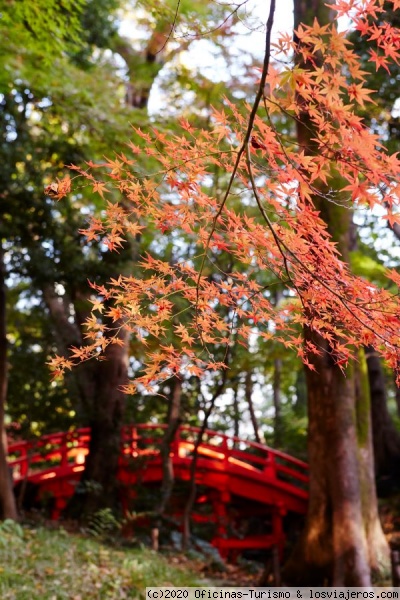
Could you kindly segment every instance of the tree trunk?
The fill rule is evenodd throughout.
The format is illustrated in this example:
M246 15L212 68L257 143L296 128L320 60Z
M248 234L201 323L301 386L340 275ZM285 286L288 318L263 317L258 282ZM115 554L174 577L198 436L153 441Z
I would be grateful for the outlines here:
M395 398L396 402L397 412L398 417L400 417L400 390L395 381Z
M346 378L330 359L326 345L322 338L316 339L316 334L306 329L305 338L318 343L324 348L324 355L311 358L317 372L307 369L309 429L308 434L308 454L310 471L309 502L306 527L300 550L296 555L295 563L289 564L285 577L292 582L317 585L327 583L337 586L367 586L371 583L365 530L363 526L355 413L354 379L350 372Z
M121 434L125 405L125 394L120 388L128 382L129 332L122 326L118 337L122 340L123 345L112 344L106 348L104 359L93 365L90 371L93 381L93 387L94 395L90 420L91 436L88 455L86 459L84 472L79 486L67 509L68 514L84 520L97 511L106 507L114 509L120 509L119 495L121 491L118 486L117 476L118 466L121 449Z
M77 367L73 374L75 391L79 394L78 404L85 419L82 424L91 428L91 438L83 476L75 494L70 501L65 512L68 516L82 520L87 519L90 515L103 508L107 507L115 509L119 506L119 489L116 477L121 446L121 432L125 403L125 395L120 388L128 382L129 341L129 333L122 322L113 324L115 330L119 329L118 336L122 344L110 344L105 351L103 360L92 360ZM70 314L71 299L66 295L60 299L52 284L45 284L43 288L43 296L52 318L56 333L56 337L60 353L68 354L68 348L73 345L78 346L84 343L80 320L84 318L82 311L74 307L76 322L71 321ZM71 290L74 296L80 295L80 290ZM79 297L79 304L84 305L83 299Z
M209 419L214 409L217 398L221 395L225 388L229 364L231 357L229 350L225 358L226 367L222 372L221 379L217 385L207 407L204 397L204 418L194 446L193 457L190 467L190 477L188 498L184 508L183 519L182 551L186 551L189 545L190 531L190 517L196 498L197 491L196 478L196 472L198 457L198 450L202 442L204 434L207 428ZM237 399L237 385L236 387L236 397Z
M283 426L282 417L281 394L281 384L282 362L281 358L275 358L274 361L273 388L274 421L274 444L276 448L282 447L283 439Z
M281 393L282 360L278 357L274 359L273 384L273 395L274 417L274 444L276 448L282 447L283 439L283 425L282 416ZM282 297L282 289L277 288L273 294L275 307L277 307Z
M4 421L6 401L7 397L7 349L6 326L6 272L4 260L4 251L0 241L0 518L5 519L17 519L17 512L16 503L13 491L12 477L7 462L7 440Z
M331 358L329 345L315 332L305 327L304 337L323 352L320 356L313 356L309 359L316 371L306 370L308 393L309 433L308 444L310 475L309 494L309 505L304 535L286 570L286 579L292 583L316 585L326 583L336 586L371 586L371 573L382 576L389 567L389 553L377 516L377 503L373 477L373 459L370 440L369 406L367 412L360 399L354 366L350 365L344 374ZM336 204L316 196L313 200L341 253L343 260L348 261L351 229L351 212ZM322 0L294 0L295 28L302 22L310 26L316 16L321 26L330 21L330 10ZM307 114L303 114L297 125L298 142L307 154L311 155L316 151L313 146L313 125ZM373 546L377 539L379 543L379 549ZM301 68L309 68L303 61Z
M170 455L171 451L171 446L180 423L180 414L182 390L182 380L177 376L172 379L170 396L167 419L167 427L161 445L160 452L162 460L162 467L163 477L161 491L161 498L159 507L157 511L159 515L163 516L166 510L173 490L174 478L173 462Z
M366 532L370 566L372 574L379 576L385 574L389 575L390 561L389 548L380 523L376 500L371 502L371 499L376 499L375 484L375 474L373 456L373 431L371 423L371 396L369 382L369 371L364 354L360 349L359 360L355 364L356 404L357 429L360 463L361 496L363 519Z
M257 443L262 443L259 432L257 418L255 413L253 401L252 396L253 389L252 380L252 371L250 370L246 372L245 379L245 398L247 402L250 414L250 417L253 428L254 434L254 438Z
M400 436L394 424L388 411L387 404L386 387L384 374L380 358L373 348L369 347L365 349L365 355L368 368L368 375L371 399L371 409L373 436L373 442L375 465L375 472L378 478L390 478L394 476L398 473L398 466L400 462Z
M297 371L296 378L295 386L296 394L296 399L293 409L294 407L295 414L299 416L305 416L307 412L307 389L305 371L302 367Z
M234 435L235 437L239 437L240 427L240 412L239 408L238 389L238 383L239 382L235 381L233 391L233 411L234 431Z

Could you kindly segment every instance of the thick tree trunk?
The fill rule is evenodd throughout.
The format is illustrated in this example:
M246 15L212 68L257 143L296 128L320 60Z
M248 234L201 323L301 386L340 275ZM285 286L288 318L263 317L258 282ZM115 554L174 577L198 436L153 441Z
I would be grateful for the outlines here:
M388 411L387 404L386 387L384 374L380 358L373 348L367 347L365 351L366 360L368 368L368 375L371 399L371 410L373 434L373 442L375 465L375 472L378 478L393 478L398 472L398 466L400 463L400 435L395 426Z
M388 545L382 530L377 507L375 487L375 476L373 456L373 438L371 420L371 399L368 367L363 352L359 351L359 360L355 365L356 416L357 420L357 434L359 450L361 493L362 511L364 524L366 532L369 557L369 563L372 574L378 578L385 575L389 576L390 559Z
M113 325L118 330L122 345L112 344L107 347L104 354L104 360L98 361L93 360L79 366L74 373L75 390L79 393L79 404L82 414L86 417L82 424L91 427L91 439L82 479L76 493L69 503L65 513L69 516L83 520L104 507L117 508L119 504L119 489L116 476L121 445L121 432L125 403L125 395L120 388L127 383L128 377L129 343L129 333L122 322ZM46 284L43 289L43 296L53 320L59 352L67 354L71 345L81 345L83 341L80 320L85 317L75 308L76 323L70 320L70 309L71 301L68 297L59 298L52 284Z
M351 373L345 377L330 359L326 345L322 338L316 339L315 333L306 330L305 338L317 342L326 350L321 357L314 357L312 362L317 372L306 370L308 391L309 429L308 455L310 470L309 505L305 532L295 562L289 564L285 577L292 582L317 585L327 583L338 586L365 586L371 584L366 535L362 515L355 408L354 381Z
M0 242L0 518L7 519L17 519L17 512L16 503L13 491L12 478L7 462L7 441L4 422L6 399L7 401L7 349L6 326L6 273L4 261L4 251Z
M383 575L389 564L389 554L377 516L377 503L373 475L373 458L371 448L369 409L362 405L359 384L357 398L357 379L354 368L351 364L345 373L332 361L327 343L316 333L306 327L305 338L322 350L322 355L309 358L316 371L306 370L308 392L310 491L309 507L304 535L286 571L286 579L291 582L318 585L326 582L336 586L370 586L372 570L377 575ZM314 203L325 222L342 255L343 260L348 261L351 229L351 212L320 197L314 197ZM295 0L295 28L302 22L311 26L316 16L321 26L329 22L330 12L323 0ZM298 141L306 153L311 155L315 152L312 131L314 126L305 113L297 124ZM379 549L374 548L374 542L378 541ZM307 64L301 63L302 68L308 68Z
M89 424L91 429L91 436L88 455L86 460L84 473L76 494L72 499L67 511L71 515L83 520L104 507L115 509L120 509L119 495L121 491L118 486L117 479L118 464L121 450L121 434L125 405L125 394L121 390L121 386L126 385L128 378L128 364L129 334L126 329L122 327L118 337L124 342L122 346L115 344L108 346L105 352L104 360L97 362L90 371L93 381L94 396Z

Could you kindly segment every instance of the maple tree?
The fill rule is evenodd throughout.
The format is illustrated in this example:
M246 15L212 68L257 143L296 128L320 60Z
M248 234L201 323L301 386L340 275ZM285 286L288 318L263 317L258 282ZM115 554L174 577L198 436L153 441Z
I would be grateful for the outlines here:
M387 155L376 136L366 130L353 108L372 100L357 59L344 35L333 26L320 27L316 21L314 27L301 26L297 32L300 44L283 36L273 47L289 56L296 51L309 61L317 50L324 56L324 63L312 72L294 66L280 71L267 63L256 102L249 116L227 101L225 111L214 111L214 131L197 131L182 119L182 135L171 137L154 129L150 134L137 131L146 144L144 152L159 162L159 171L139 178L133 172L134 159L123 154L100 164L88 163L88 168L70 167L92 182L93 190L104 197L108 185L117 188L129 202L124 204L108 203L102 219L93 219L85 233L89 239L100 239L109 249L120 249L126 236L140 232L150 217L162 233L178 226L199 248L194 258L171 266L147 254L141 262L143 277L123 276L112 280L109 286L92 286L100 298L115 300L107 314L115 322L123 316L146 347L148 335L161 341L159 354L151 356L144 374L135 381L147 387L183 368L198 374L205 368L221 368L207 352L207 343L229 344L231 331L219 314L220 306L229 307L241 320L238 337L246 345L253 325L266 326L259 334L266 339L279 336L282 343L295 349L307 365L309 353L319 353L310 343L303 349L296 324L307 325L329 342L333 359L344 368L357 345L374 344L393 368L397 368L399 349L397 334L399 319L397 294L374 286L349 272L312 202L313 195L321 196L319 182L331 188L323 199L349 207L383 205L389 223L398 223L400 218L396 211L399 188L397 181L399 162L396 155ZM318 132L312 141L320 155L312 157L278 135L270 117L283 110L295 119L306 110ZM95 316L105 307L99 298L87 323L89 344L73 351L72 357L80 360L99 354L108 343L119 343L117 335L106 340ZM293 301L280 310L273 308L267 293L257 282L257 272L266 268L293 290ZM182 343L178 353L175 347L162 345L164 322L174 318L174 296L182 295L193 318L189 328L179 323L174 331ZM228 252L250 267L247 274L225 273L211 281L203 275L204 265L220 252ZM367 17L383 10L373 2L352 10L353 3L342 2L334 6L340 16L351 13L355 29L378 36ZM241 183L248 203L257 202L262 220L231 210L228 201L234 178ZM232 175L223 199L207 196L207 175L213 163ZM398 33L388 25L378 32L383 52L379 61L389 64ZM69 188L69 177L46 191L60 199ZM203 357L194 356L191 347L196 338L204 347ZM69 368L73 361L53 360L54 367ZM396 271L387 271L388 280L398 284L400 279ZM263 96L266 117L256 112ZM143 152L141 147L130 144L132 155ZM95 170L100 170L109 181L96 179ZM167 188L174 193L166 200L162 192ZM270 95L262 96L266 85ZM201 257L199 269L193 263ZM341 73L346 63L348 75ZM344 182L338 190L338 177Z
M121 344L121 326L141 343L146 360L141 375L124 387L126 392L155 389L158 383L180 374L200 375L206 370L217 371L225 368L223 357L215 356L214 348L228 349L237 342L247 347L254 336L280 342L297 353L311 373L318 371L319 357L330 361L335 370L334 389L345 401L349 386L344 375L359 360L358 347L374 347L394 370L398 370L400 354L399 338L400 308L397 290L400 278L395 270L387 270L387 285L380 287L350 272L343 240L348 233L348 222L339 222L339 231L332 232L332 210L372 210L378 205L391 225L399 224L399 157L386 151L376 134L370 131L356 111L374 102L373 93L346 31L339 31L336 20L344 16L351 20L351 29L375 43L369 59L381 70L400 59L400 31L381 18L385 10L383 0L339 0L329 6L336 16L332 22L297 23L295 37L283 35L274 43L270 42L275 4L272 0L266 31L266 52L254 104L225 102L212 113L213 129L198 129L182 118L180 135L157 130L135 131L144 144L130 143L126 151L99 163L89 162L86 167L70 167L104 198L112 189L124 198L118 203L108 200L101 217L92 220L85 232L89 239L99 240L111 250L119 250L127 238L152 225L162 234L179 231L188 250L184 259L170 263L148 253L142 257L133 274L112 278L107 285L93 283L93 311L86 322L86 345L74 348L69 357L56 356L51 363L57 375L87 359L100 356L108 347ZM345 548L355 550L345 565L334 565L335 584L368 584L370 577L365 538L355 536L354 540L334 543L336 555ZM279 115L301 125L297 141L280 133L274 123ZM224 192L211 194L212 167L216 166L228 176ZM134 166L143 152L155 165L154 171L139 175ZM285 303L275 305L271 292L278 281L287 288ZM216 259L229 254L245 268L220 269ZM47 192L60 199L70 182L66 178ZM99 317L103 312L115 324L107 327ZM269 271L273 282L264 283L262 274ZM349 564L356 564L354 578L349 577ZM400 6L397 0L390 0L394 11ZM319 401L325 403L320 390Z

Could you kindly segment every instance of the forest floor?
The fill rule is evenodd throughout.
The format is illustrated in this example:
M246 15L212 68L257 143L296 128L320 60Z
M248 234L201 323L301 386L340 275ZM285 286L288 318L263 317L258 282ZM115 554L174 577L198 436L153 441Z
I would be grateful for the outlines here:
M47 522L39 519L22 525L7 521L0 525L0 600L103 600L144 599L146 586L258 586L265 567L259 562L239 560L236 565L218 563L213 558L194 551L186 555L171 547L163 547L160 553L153 552L136 540L135 547L131 540L109 535L100 527L82 532L65 524L65 528L53 522ZM391 545L400 547L400 495L380 502L380 511L385 533Z
M180 557L166 557L146 549L111 545L93 536L68 533L64 528L52 529L43 527L21 526L9 521L0 526L0 599L5 600L72 600L145 598L145 586L188 586L199 585L200 575Z
M225 570L220 570L209 560L195 556L187 556L167 547L159 554L142 546L134 547L128 541L115 538L111 541L93 532L82 533L69 531L53 524L42 525L34 523L20 525L10 521L0 524L0 600L103 600L144 599L146 586L257 585L260 566L236 565L227 565Z

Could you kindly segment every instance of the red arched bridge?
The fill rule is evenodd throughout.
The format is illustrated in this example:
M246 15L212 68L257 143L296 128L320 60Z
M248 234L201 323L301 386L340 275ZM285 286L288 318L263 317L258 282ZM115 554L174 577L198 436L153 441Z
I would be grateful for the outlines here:
M289 455L263 445L206 429L198 450L196 470L197 495L192 518L197 522L213 528L213 543L224 555L247 549L261 549L277 546L282 549L285 538L284 517L294 514L305 514L307 506L308 465ZM18 441L9 444L9 461L15 484L31 483L36 485L40 498L52 496L53 500L52 518L57 519L73 494L82 474L89 449L90 428L47 435L35 441ZM162 467L160 445L165 426L152 424L124 426L121 437L121 451L118 475L121 485L121 500L125 510L134 505L140 487L157 493L162 479ZM181 495L175 493L172 502L172 512L176 515L182 514L190 473L190 468L199 428L180 426L170 448L176 484L181 487Z

